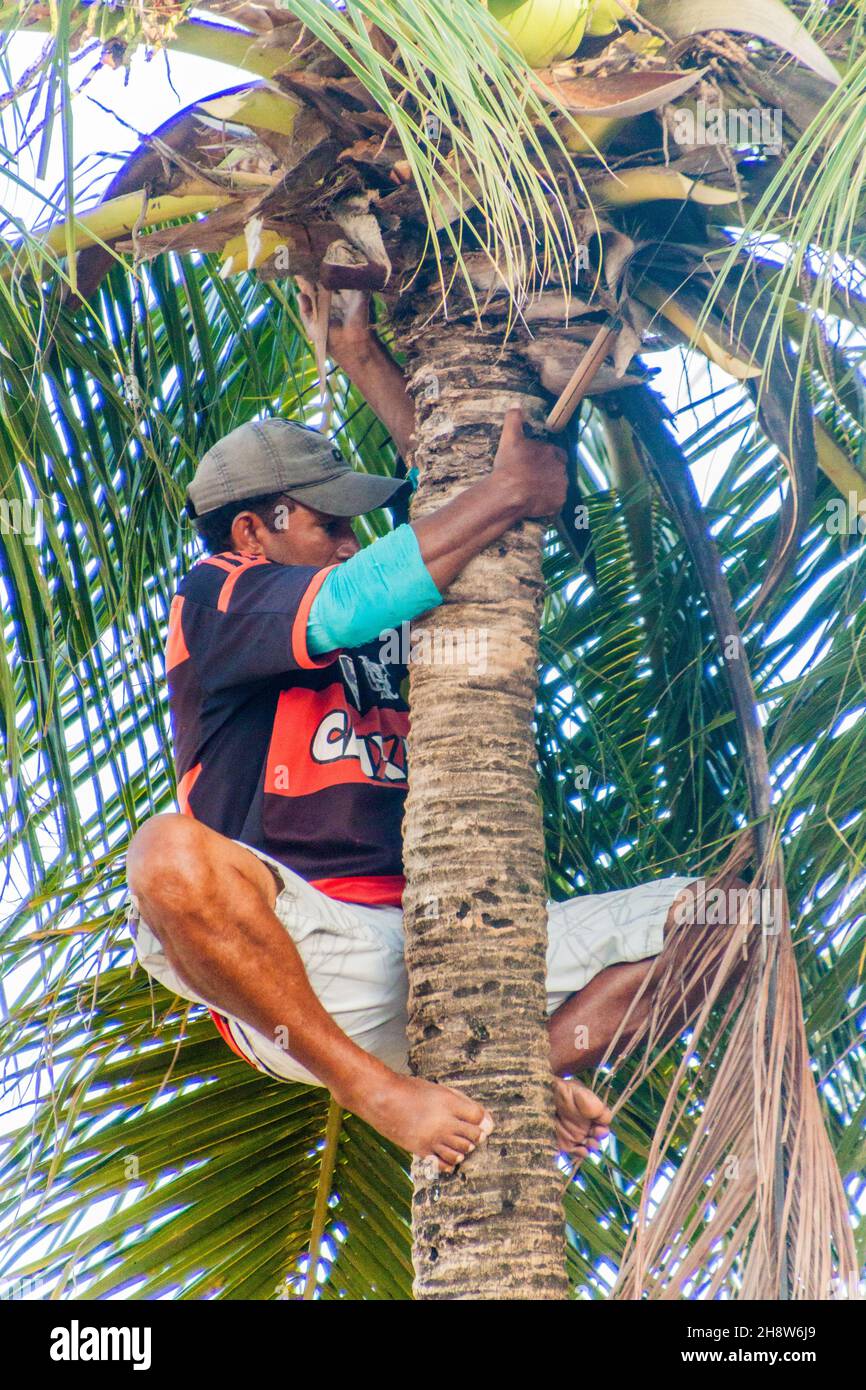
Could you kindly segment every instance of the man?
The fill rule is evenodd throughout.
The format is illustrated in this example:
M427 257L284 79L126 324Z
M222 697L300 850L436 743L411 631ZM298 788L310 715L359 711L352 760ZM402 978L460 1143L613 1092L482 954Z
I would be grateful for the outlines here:
M490 1133L495 1119L466 1094L408 1075L405 1030L407 988L402 949L400 828L407 774L405 748L409 712L399 690L406 670L392 661L382 635L434 607L469 560L523 517L553 517L566 499L564 453L525 436L520 410L506 416L492 472L431 515L398 528L361 551L350 519L394 500L403 482L354 472L319 433L278 418L239 427L203 456L189 489L189 509L210 553L185 576L171 607L167 666L181 814L156 815L134 836L127 861L137 953L145 968L176 993L208 1005L225 1040L252 1064L279 1078L319 1083L388 1138L450 1172ZM600 1059L650 974L689 878L673 877L616 893L583 896L549 907L548 1004L559 1144L583 1158L606 1133L611 1114L588 1088L563 1077ZM328 349L386 424L403 456L410 457L414 415L401 373L369 328L367 302L357 297L329 336ZM299 302L309 325L314 310L309 292Z

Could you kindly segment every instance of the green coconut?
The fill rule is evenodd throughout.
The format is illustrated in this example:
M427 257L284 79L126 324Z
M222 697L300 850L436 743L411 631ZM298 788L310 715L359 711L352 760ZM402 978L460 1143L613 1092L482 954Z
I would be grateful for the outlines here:
M578 47L583 37L590 0L488 0L488 9L509 35L514 45L528 64L534 68L544 68L573 54Z
M586 34L593 36L603 36L613 32L624 15L621 5L614 0L596 0L590 7L586 27ZM638 8L639 0L632 0L630 8L634 10Z

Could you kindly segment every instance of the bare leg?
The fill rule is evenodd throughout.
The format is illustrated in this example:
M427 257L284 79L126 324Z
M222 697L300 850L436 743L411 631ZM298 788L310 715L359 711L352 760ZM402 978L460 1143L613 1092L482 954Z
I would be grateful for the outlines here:
M584 988L568 998L548 1020L553 1072L557 1077L596 1066L605 1055L636 995L654 968L655 957L633 962L627 962L611 966L597 974ZM649 1004L649 989L630 1014L630 1031L644 1021ZM625 1031L620 1041L625 1041Z
M420 1156L435 1156L449 1172L492 1130L492 1117L482 1107L453 1089L396 1073L352 1042L324 1009L311 986L297 949L273 910L278 890L270 869L250 851L187 816L168 814L152 818L134 837L128 855L128 879L144 919L157 936L174 971L201 999L236 1017L271 1039L288 1036L290 1054L324 1083L338 1101L397 1144Z
M548 1020L553 1070L556 1076L595 1066L603 1058L643 983L657 968L657 958L650 957L642 960L614 965L599 973L583 989L568 998ZM629 1021L619 1041L625 1042L647 1018L652 990L648 988L629 1016ZM697 883L688 885L670 906L664 928L665 940L672 932L686 929L677 925L678 906L689 896L697 897L699 889ZM730 890L745 890L748 886L739 878L731 877L721 887ZM726 929L722 927L692 928L687 929L713 932Z
M623 1046L646 1021L651 1004L652 977L657 968L657 958L651 957L639 961L619 963L600 972L584 988L568 998L548 1020L553 1072L558 1077L596 1066L606 1055L627 1014L628 1021L618 1040ZM598 1147L597 1140L607 1132L610 1114L590 1089L577 1082L557 1082L557 1123L559 1139L569 1151L585 1156L586 1150ZM671 932L685 930L677 925L677 908L689 895L697 897L699 889L697 883L688 886L673 902L667 916L664 929L665 939ZM747 886L740 878L731 877L720 886L726 889L746 890ZM649 976L649 984L636 1004L634 999ZM722 927L696 928L710 932L726 929Z

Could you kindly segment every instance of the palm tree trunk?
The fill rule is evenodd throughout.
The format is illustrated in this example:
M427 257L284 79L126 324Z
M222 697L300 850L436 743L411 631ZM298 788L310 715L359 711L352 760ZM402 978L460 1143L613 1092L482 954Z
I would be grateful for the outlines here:
M491 1140L450 1177L433 1177L416 1161L413 1236L417 1298L544 1299L567 1297L561 1186L554 1164L553 1106L545 1008L546 919L542 828L532 727L541 599L541 524L523 521L472 561L447 592L445 604L412 630L410 784L404 826L407 887L404 901L410 994L409 1042L413 1066L421 1076L461 1088L492 1111L497 1126ZM490 470L505 409L520 404L540 424L544 402L527 364L515 347L501 348L501 334L478 333L466 324L420 322L405 340L417 413L417 460L421 476L413 516L433 510Z

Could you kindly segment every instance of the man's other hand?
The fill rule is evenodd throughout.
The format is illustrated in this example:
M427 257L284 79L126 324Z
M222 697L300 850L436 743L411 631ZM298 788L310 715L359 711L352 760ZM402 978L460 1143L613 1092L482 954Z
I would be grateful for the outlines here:
M414 405L408 393L401 369L381 343L370 320L370 295L366 291L342 290L329 293L306 279L297 276L298 306L304 328L321 358L329 355L349 378L390 433L399 453L406 462L411 462L414 449ZM328 315L328 325L319 323L318 314Z
M326 303L329 316L326 351L339 365L348 369L358 358L369 354L375 345L370 320L370 297L368 292L357 290L341 290L332 292L329 296L317 290L313 283L298 275L296 282L298 289L298 308L304 328L311 341L316 341L316 305L323 309Z
M563 449L526 435L524 415L521 408L512 408L506 413L493 467L497 481L517 498L525 517L552 517L560 511L565 502L567 489L566 454Z

